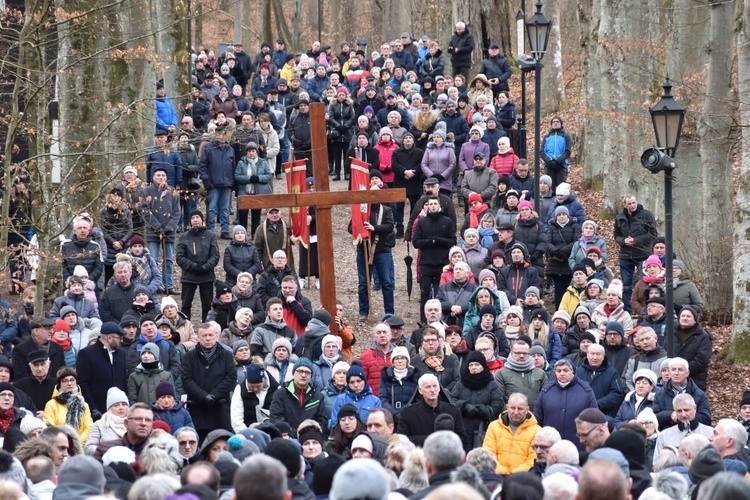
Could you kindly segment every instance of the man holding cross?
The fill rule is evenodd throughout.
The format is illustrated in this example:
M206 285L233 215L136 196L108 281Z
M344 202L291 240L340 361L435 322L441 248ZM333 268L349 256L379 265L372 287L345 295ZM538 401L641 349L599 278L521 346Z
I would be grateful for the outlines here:
M392 255L392 249L395 244L395 238L394 231L395 223L393 211L390 207L380 203L371 204L369 220L364 222L364 226L370 233L370 238L362 241L357 246L357 264L359 285L358 289L360 322L366 322L369 316L370 308L368 289L369 285L369 273L373 268L377 270L382 289L385 315L394 315L394 265ZM348 227L349 233L353 232L351 220ZM371 187L370 190L377 190L377 187Z

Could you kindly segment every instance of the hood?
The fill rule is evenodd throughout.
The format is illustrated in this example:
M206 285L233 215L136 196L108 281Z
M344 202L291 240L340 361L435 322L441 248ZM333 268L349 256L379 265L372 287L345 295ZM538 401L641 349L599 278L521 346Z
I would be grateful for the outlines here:
M502 156L508 156L515 155L514 149L511 147L509 147L509 148L505 153L497 152L497 155ZM514 172L515 174L515 171Z
M270 316L266 316L266 318L264 322L264 326L265 325L271 329L278 331L283 329L287 326L283 318L278 322L278 323L272 320Z
M470 85L470 87L474 87L474 84L478 81L482 81L486 88L490 86L490 84L488 80L484 74L480 73L479 73L471 80Z
M321 338L326 335L330 333L330 328L321 321L316 318L312 318L309 322L305 330L305 335L309 335L309 338L316 339Z

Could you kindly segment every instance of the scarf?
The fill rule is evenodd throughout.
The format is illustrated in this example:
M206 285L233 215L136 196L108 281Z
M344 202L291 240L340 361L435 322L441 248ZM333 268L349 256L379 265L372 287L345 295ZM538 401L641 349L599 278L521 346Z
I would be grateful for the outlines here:
M5 433L7 432L11 424L15 417L15 408L11 408L5 411L0 411L0 429Z
M664 276L648 276L644 275L643 277L643 281L648 284L650 285L655 284L660 284L664 282Z
M619 306L619 305L613 308L611 307L606 303L604 305L604 312L607 317L609 317Z
M442 349L439 348L435 355L429 355L421 346L419 350L419 355L423 362L431 369L437 373L440 373L446 369L442 365L444 357L444 353Z
M70 339L63 341L58 340L53 337L52 342L56 343L62 347L63 351L67 351L71 348L72 344L72 343Z
M489 228L477 228L480 236L480 243L482 247L487 248L491 246L494 241L495 230L494 226Z
M247 289L248 290L242 291L235 285L236 286L232 287L232 292L238 300L242 300L247 299L251 297L253 293L252 286Z
M489 369L484 355L478 351L472 351L465 357L461 365L460 374L461 383L467 388L471 390L479 390L486 386L494 380ZM468 367L471 362L476 362L482 365L483 369L480 373L474 374L470 373Z
M470 221L470 227L476 229L479 225L479 215L484 212L489 208L484 202L480 206L476 207L469 207Z
M457 345L451 348L453 352L455 354L460 356L464 354L469 350L465 339L462 339Z
M404 379L407 376L408 372L408 368L402 369L397 369L393 368L394 375L397 380L400 381Z
M65 423L72 426L77 431L80 427L85 408L85 405L82 397L78 395L78 388L71 391L58 394L54 399L60 404L67 406L68 410L66 416Z
M111 429L119 436L117 437L121 437L127 432L127 428L124 422L124 418L115 415L108 411L102 417L102 425Z
M510 339L517 339L519 335L520 331L520 327L519 326L515 326L507 325L505 329L505 333L507 338Z
M506 366L513 371L520 372L525 372L531 370L533 367L533 360L530 356L524 361L517 361L510 355L505 362L505 366Z
M198 349L199 355L203 358L206 363L209 364L218 351L219 343L218 345L218 341L211 349L207 350L198 344L194 347Z
M341 358L337 355L334 357L328 357L324 355L326 354L322 354L320 358L318 358L322 360L327 364L328 368L332 368L334 364L338 362Z
M140 277L144 280L148 281L150 276L150 255L147 249L144 248L143 252L139 257L131 253L132 264Z

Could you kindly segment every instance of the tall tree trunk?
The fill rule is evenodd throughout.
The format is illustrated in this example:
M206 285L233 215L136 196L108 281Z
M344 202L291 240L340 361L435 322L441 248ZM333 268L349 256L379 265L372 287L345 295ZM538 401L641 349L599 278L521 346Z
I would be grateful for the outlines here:
M742 128L740 170L736 187L736 214L733 221L733 240L734 244L732 266L734 274L733 285L734 297L732 301L733 306L733 324L731 341L727 352L731 359L739 363L750 362L750 138L745 127ZM738 15L737 66L739 104L739 119L742 124L750 124L750 0L743 0L740 4L740 11Z
M542 78L543 99L541 103L541 115L545 116L558 111L565 98L565 88L562 63L563 59L561 33L561 8L560 1L546 2L544 9L546 17L552 22L548 48L543 60L544 66Z

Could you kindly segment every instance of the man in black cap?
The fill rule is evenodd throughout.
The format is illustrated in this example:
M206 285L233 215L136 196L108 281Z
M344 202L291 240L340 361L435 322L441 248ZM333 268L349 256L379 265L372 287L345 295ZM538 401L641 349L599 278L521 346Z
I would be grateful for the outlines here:
M50 366L48 351L40 350L29 353L29 365L32 375L24 378L14 383L15 387L28 395L31 399L38 410L43 410L47 402L51 399L56 383L56 379L50 376L49 370Z
M515 245L516 241L514 235L515 229L513 225L506 222L507 223L502 223L497 227L498 233L498 241L492 243L488 249L488 252L484 262L485 268L490 266L492 263L491 255L496 250L502 250L506 256L506 264L509 259L511 248Z
M430 197L435 196L438 198L442 213L451 219L455 228L457 223L456 211L452 199L440 193L439 182L437 178L432 177L426 179L423 184L425 193L416 203L413 207L407 226L404 231L404 241L411 242L414 223Z
M272 61L279 69L283 68L283 67L287 60L287 56L290 54L285 50L285 42L283 38L278 38L275 42L275 49L272 54Z
M575 418L576 432L580 441L585 447L586 451L590 453L592 451L603 446L610 434L606 416L599 410L595 408L586 408Z
M100 335L96 342L81 350L78 355L76 366L78 374L78 383L85 400L90 406L92 413L96 411L103 414L108 409L106 404L107 392L110 387L117 387L123 391L127 389L126 353L121 347L124 334L123 330L116 322L105 322L102 326Z
M492 89L493 95L497 96L500 91L509 91L508 80L511 75L511 68L507 58L500 53L500 48L498 44L493 42L489 45L487 58L483 59L478 73L484 74L488 79Z
M147 183L153 182L153 173L157 167L163 168L167 175L167 182L172 188L176 188L181 185L183 171L181 158L176 149L168 145L168 132L165 130L157 130L155 133L155 145L148 150L145 160L147 168L146 173L146 179Z
M29 367L29 356L33 351L42 350L48 353L50 361L50 373L56 373L59 368L65 365L62 347L55 343L51 342L52 334L52 328L55 321L48 318L43 317L32 319L30 323L31 331L31 337L17 345L13 351L12 361L15 380L20 380L31 375L31 371Z
M384 323L390 327L391 331L391 344L395 347L404 347L408 350L410 357L416 359L417 352L415 346L410 341L410 337L405 334L405 323L403 319L394 315L385 319Z

